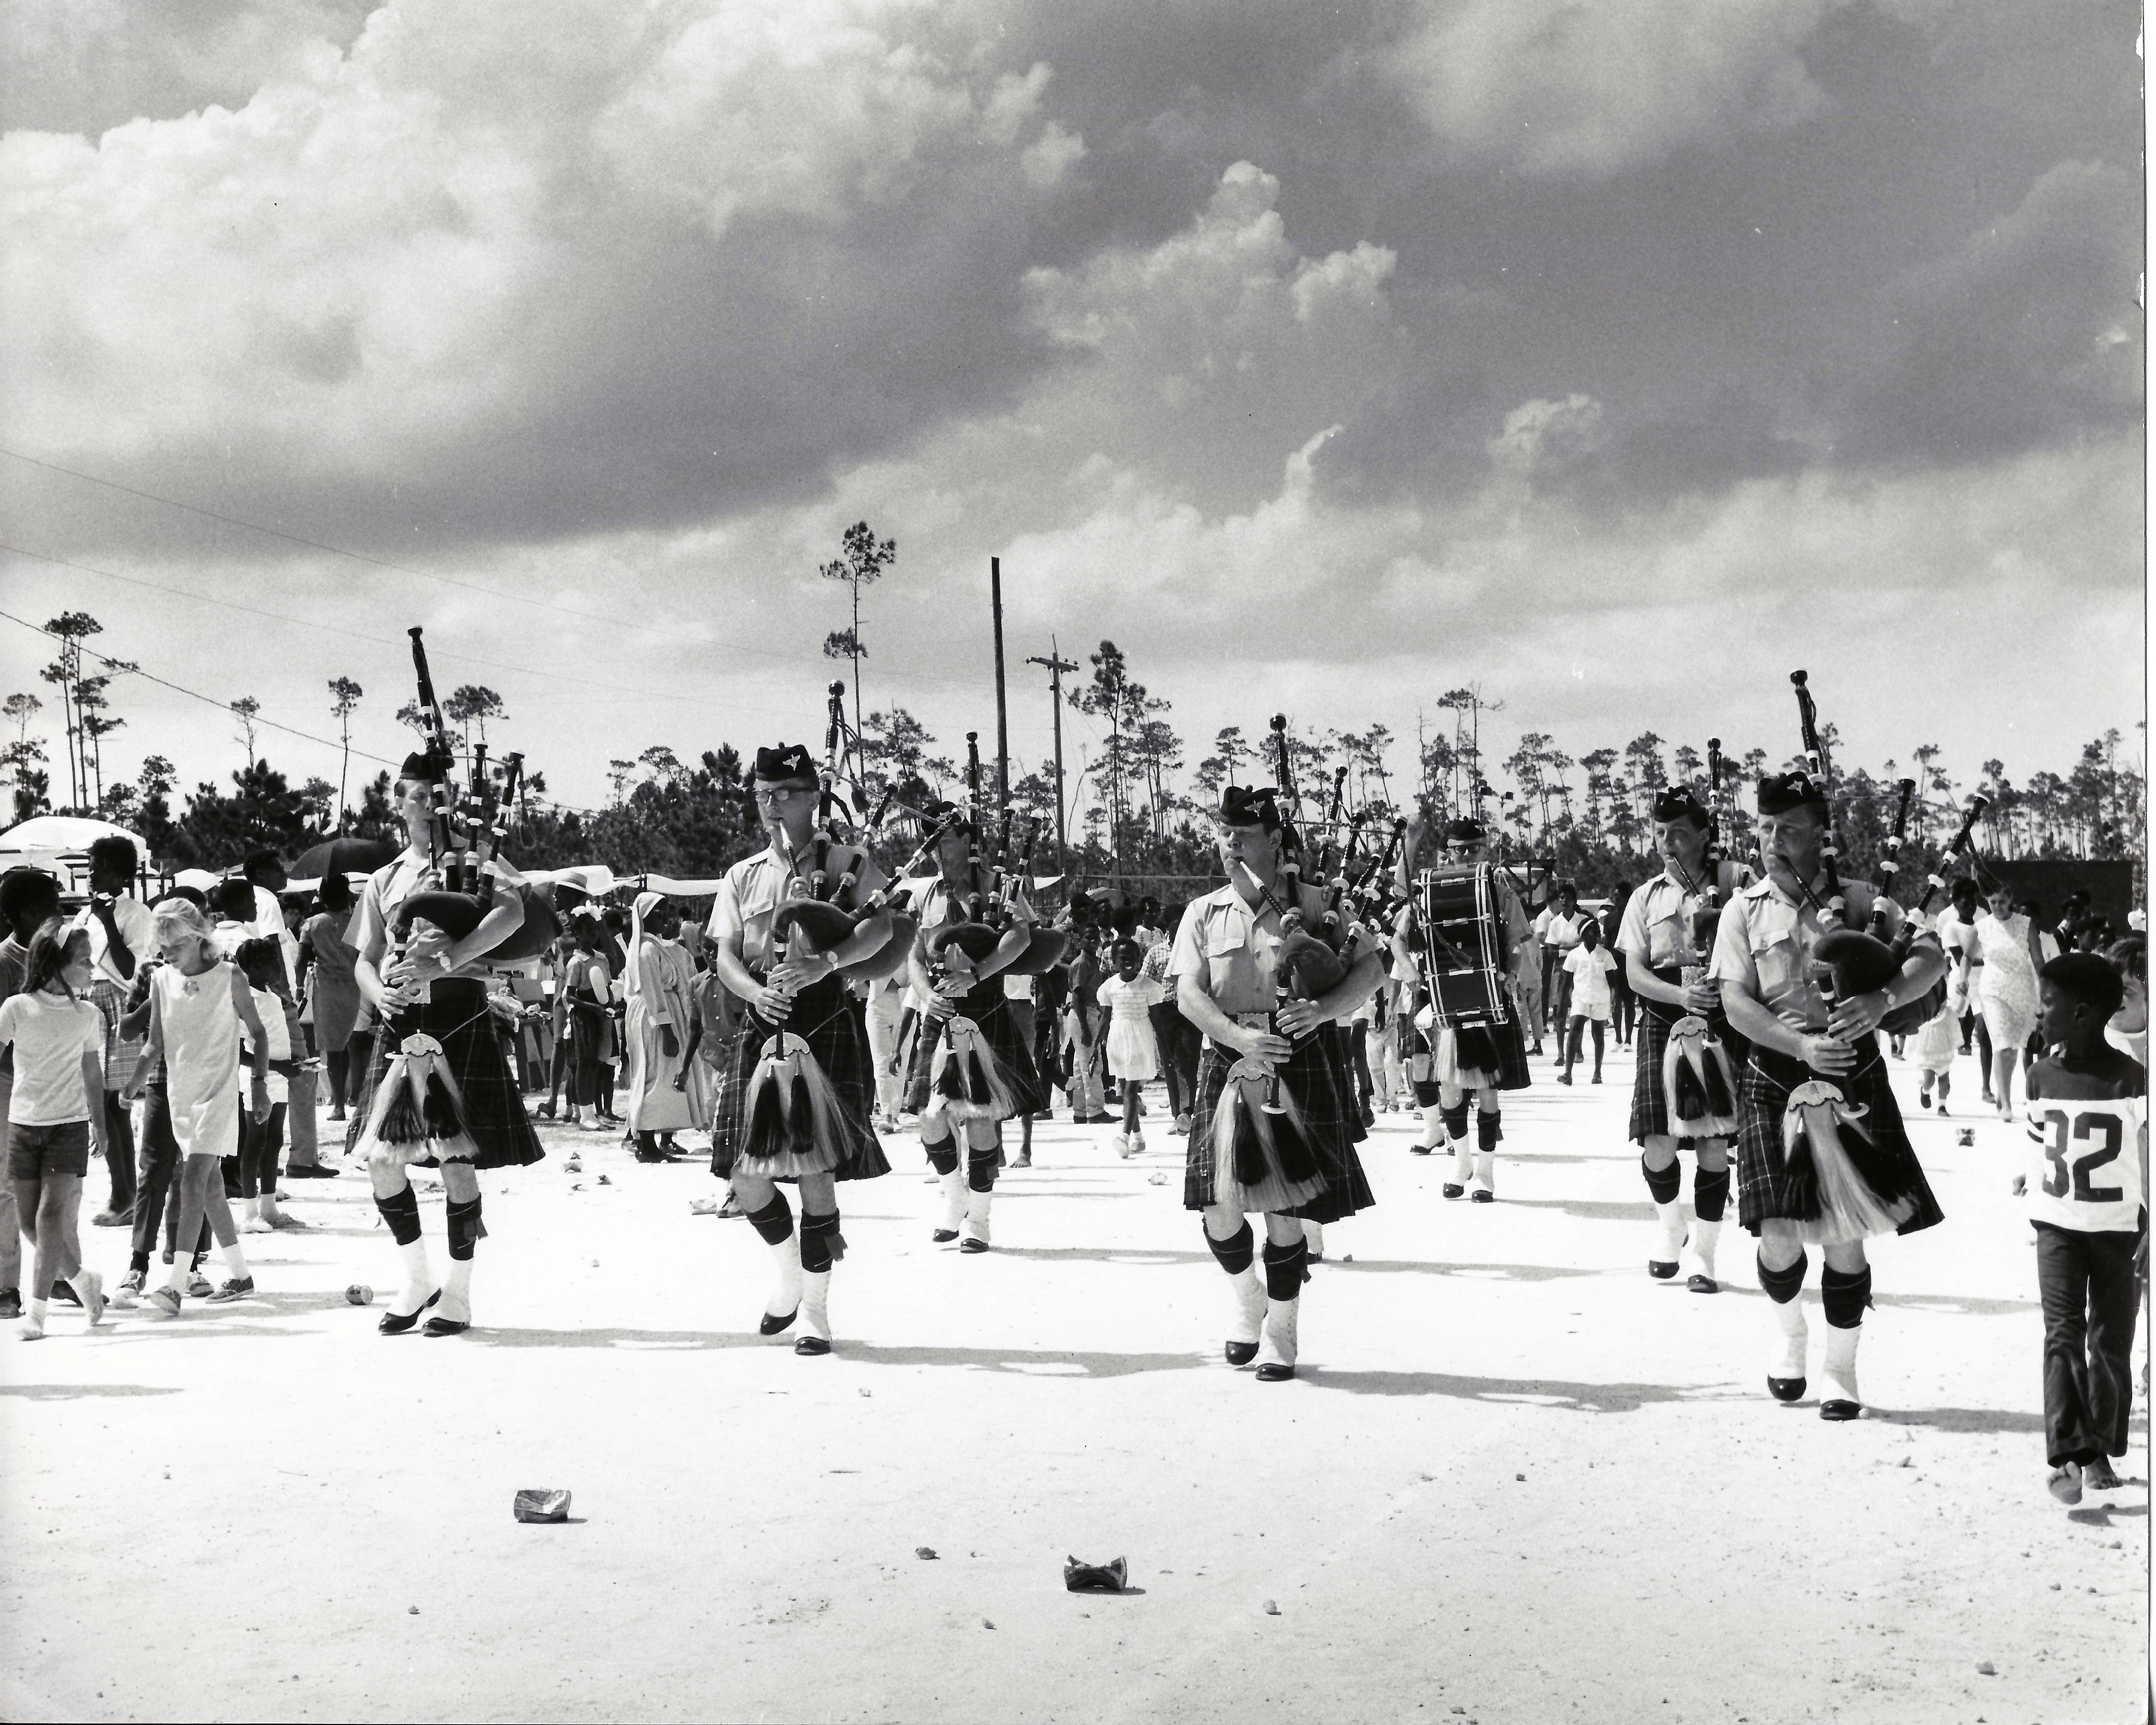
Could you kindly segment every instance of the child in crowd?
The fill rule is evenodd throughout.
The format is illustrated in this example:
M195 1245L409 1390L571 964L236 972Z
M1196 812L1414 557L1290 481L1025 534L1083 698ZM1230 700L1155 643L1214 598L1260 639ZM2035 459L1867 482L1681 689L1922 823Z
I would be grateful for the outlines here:
M40 1339L45 1332L49 1291L56 1278L72 1286L92 1327L100 1323L105 1304L100 1275L83 1266L77 1226L82 1189L93 1147L101 1157L105 1145L102 1062L105 1038L105 1019L86 998L93 972L90 936L49 918L31 937L22 990L0 1002L0 1043L13 1051L14 1064L8 1117L8 1178L22 1230L21 1252L30 1265L29 1296L19 1333L25 1341Z
M173 899L157 907L155 926L162 963L152 977L149 1029L152 1056L163 1063L171 1127L182 1157L176 1187L170 1268L165 1283L147 1293L144 1302L153 1319L177 1318L190 1268L190 1251L205 1215L228 1267L228 1279L208 1296L208 1303L229 1303L254 1293L254 1286L219 1179L222 1159L239 1140L239 1069L243 1029L253 1052L249 1112L258 1124L268 1120L269 1037L244 974L218 955L213 932L203 913L184 900Z
M1958 1050L1958 1015L1950 997L1942 1001L1940 1010L1920 1029L1912 1050L1920 1076L1920 1106L1928 1111L1933 1108L1935 1089L1937 1112L1943 1117L1948 1116L1948 1100L1951 1091L1952 1070Z
M0 1001L21 992L27 971L28 947L39 927L61 911L58 881L41 870L18 866L0 877ZM0 1183L0 1320L22 1317L19 1259L22 1237L16 1211L13 1180ZM14 1059L13 1048L0 1047L0 1137L3 1137L9 1105Z
M2126 1454L2139 1277L2145 1273L2148 1146L2144 1070L2106 1040L2107 1024L2119 1008L2123 991L2117 969L2096 954L2071 953L2051 959L2041 968L2038 1024L2047 1052L2027 1070L2025 1092L2031 1151L2027 1173L2015 1178L2014 1190L2026 1194L2035 1231L2040 1290L2045 1320L2044 1386L2049 1491L2061 1503L2079 1503L2084 1486L2112 1491L2120 1484L2108 1458Z
M1099 1041L1095 1009L1102 978L1099 965L1085 935L1081 934L1069 967L1069 993L1064 1022L1062 1064L1068 1076L1064 1087L1072 1108L1073 1124L1086 1124L1109 1122L1099 1070Z
M2119 973L2123 989L2123 1002L2106 1029L2107 1040L2146 1069L2148 1038L2147 939L2144 934L2136 933L2124 937L2106 950L2104 956Z
M1164 983L1142 974L1143 952L1133 938L1116 941L1110 954L1116 969L1097 988L1097 1000L1109 1017L1106 1050L1108 1066L1122 1088L1122 1130L1114 1141L1119 1155L1127 1158L1145 1148L1138 1121L1141 1086L1161 1073L1159 1053L1151 1020L1151 1009L1167 999Z
M237 1225L243 1233L303 1229L304 1222L280 1210L277 1183L289 1101L287 1079L301 1034L287 989L284 955L276 940L256 935L241 944L233 957L248 982L254 1007L268 1035L270 1112L267 1119L257 1123L242 1112L238 1155L227 1158L225 1189L228 1199L237 1194L245 1207Z
M1603 942L1600 925L1594 918L1586 916L1578 923L1578 941L1564 956L1561 966L1570 983L1563 991L1569 998L1570 1014L1564 1068L1558 1081L1571 1086L1574 1065L1580 1057L1583 1031L1591 1024L1594 1053L1593 1084L1601 1084L1606 1030L1611 1014L1612 978L1617 968L1616 958Z

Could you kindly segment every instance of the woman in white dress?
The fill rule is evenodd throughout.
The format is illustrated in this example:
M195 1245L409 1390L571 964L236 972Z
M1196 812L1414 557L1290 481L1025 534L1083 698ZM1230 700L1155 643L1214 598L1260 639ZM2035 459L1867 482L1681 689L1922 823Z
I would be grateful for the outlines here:
M2038 973L2042 965L2057 954L2056 942L2051 936L2034 931L2030 918L2017 911L2010 888L1995 885L1989 898L1989 910L1974 925L1983 957L1978 997L1992 1048L1992 1091L2002 1120L2013 1118L2011 1084L2019 1053L2035 1027L2039 999Z

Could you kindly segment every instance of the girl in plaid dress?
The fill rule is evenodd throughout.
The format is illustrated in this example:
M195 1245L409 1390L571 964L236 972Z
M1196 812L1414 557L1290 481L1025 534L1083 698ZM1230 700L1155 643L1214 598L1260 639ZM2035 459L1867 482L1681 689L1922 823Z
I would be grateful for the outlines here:
M1280 1001L1275 983L1288 877L1282 874L1282 824L1270 791L1228 787L1219 804L1216 841L1230 884L1191 902L1181 920L1168 968L1182 1014L1204 1036L1186 1167L1185 1207L1201 1211L1206 1242L1234 1287L1235 1312L1224 1357L1235 1366L1257 1360L1260 1381L1292 1379L1297 1369L1300 1291L1307 1275L1304 1221L1334 1221L1373 1203L1355 1147L1363 1135L1336 1019L1352 1011L1381 982L1384 962L1374 949L1359 957L1337 986L1320 999ZM1276 1071L1283 1098L1297 1113L1305 1159L1281 1153L1285 1139L1243 1141L1242 1098L1230 1097L1238 1142L1224 1147L1215 1136L1224 1094ZM1326 908L1323 893L1303 886L1296 902L1313 927ZM1264 1279L1254 1269L1253 1210L1265 1218Z

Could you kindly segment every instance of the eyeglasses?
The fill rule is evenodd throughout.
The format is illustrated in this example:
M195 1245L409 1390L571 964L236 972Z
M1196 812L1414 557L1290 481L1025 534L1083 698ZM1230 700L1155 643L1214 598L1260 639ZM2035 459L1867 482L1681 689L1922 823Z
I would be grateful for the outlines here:
M817 793L808 788L794 787L755 789L752 793L754 801L760 806L767 808L794 802Z

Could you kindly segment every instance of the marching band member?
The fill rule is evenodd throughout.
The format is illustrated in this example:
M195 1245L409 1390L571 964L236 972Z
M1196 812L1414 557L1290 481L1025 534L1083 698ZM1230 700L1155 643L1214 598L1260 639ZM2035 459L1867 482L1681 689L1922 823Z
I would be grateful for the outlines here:
M888 935L888 925L865 920L842 944L816 952L792 940L782 954L773 919L819 866L832 880L852 875L858 903L884 886L886 877L865 850L819 843L814 829L820 787L818 768L803 745L758 748L752 784L757 810L771 841L766 850L728 869L709 919L715 974L746 1005L721 1066L712 1131L711 1171L728 1181L742 1212L775 1255L780 1281L758 1324L762 1335L778 1335L802 1318L795 1353L814 1357L831 1352L827 1300L833 1264L844 1255L836 1183L879 1177L890 1170L874 1126L875 1077L863 1004L838 970L875 954ZM793 1059L816 1069L818 1130L807 1150L768 1142L755 1128L752 1094L774 1043L806 1044ZM802 1207L798 1232L780 1182L798 1182Z
M905 1107L917 1117L923 1149L942 1185L947 1208L931 1238L940 1244L957 1240L962 1253L978 1254L990 1250L992 1200L997 1174L1004 1163L1000 1131L1002 1120L1045 1109L1046 1097L1019 1019L1011 1010L1003 973L1026 952L1036 918L1022 886L1014 886L1003 911L1009 918L993 948L977 957L956 943L938 943L937 932L973 923L990 897L993 883L973 853L974 834L969 816L952 803L938 802L924 813L942 828L934 854L937 874L912 892L920 927L908 966L922 1015L911 1051ZM987 1101L957 1100L938 1087L944 1062L980 1061L986 1081Z
M353 975L379 1026L350 1123L347 1151L363 1147L377 1208L404 1260L405 1285L377 1326L384 1335L409 1332L424 1309L439 1305L424 1328L430 1337L461 1334L472 1322L470 1291L475 1242L485 1236L477 1171L535 1163L544 1156L494 1027L483 971L485 956L521 927L524 907L516 891L496 876L486 876L485 908L472 926L455 930L409 911L411 902L476 904L442 892L429 843L434 784L449 769L447 762L423 751L408 757L394 787L395 806L408 834L404 852L368 877L348 939L357 952ZM429 1266L408 1167L431 1155L439 1158L447 1204L449 1278L437 1285ZM404 1132L382 1130L405 1101L408 1084L428 1090L424 1131L415 1117ZM444 1074L454 1094L447 1117L437 1111L434 1081L421 1070ZM392 951L398 928L409 930L401 952Z
M1827 1326L1821 1418L1849 1420L1861 1413L1855 1371L1858 1333L1872 1285L1865 1241L1877 1234L1915 1232L1943 1219L1903 1127L1876 1033L1886 1013L1922 996L1944 973L1944 956L1931 943L1918 944L1883 985L1825 998L1814 951L1838 923L1861 929L1878 901L1891 935L1902 921L1899 907L1865 881L1839 882L1845 907L1837 918L1830 906L1828 798L1820 780L1801 770L1762 778L1758 791L1759 852L1767 878L1742 891L1722 914L1709 970L1732 1027L1751 1044L1751 1062L1738 1089L1738 1220L1758 1238L1758 1272L1778 1323L1767 1383L1775 1399L1793 1403L1805 1393L1808 1332L1800 1300L1810 1243L1822 1248L1821 1303Z
M1516 1009L1507 1023L1461 1033L1434 1022L1428 1034L1430 1081L1417 1088L1419 1099L1429 1094L1428 1082L1436 1085L1438 1111L1454 1159L1453 1178L1440 1186L1448 1200L1467 1195L1476 1203L1494 1202L1494 1157L1502 1137L1502 1091L1527 1088L1531 1081L1516 991ZM1516 894L1500 873L1492 881L1502 965L1509 976L1531 929ZM1450 823L1444 840L1446 866L1463 869L1487 860L1486 830L1478 820L1462 817ZM1407 828L1401 869L1403 889L1412 894L1414 865L1427 839L1427 824L1420 809ZM1471 1147L1466 1134L1469 1097L1476 1104L1476 1137Z
M1641 1005L1629 1136L1641 1147L1641 1169L1656 1212L1659 1237L1649 1260L1650 1274L1661 1280L1676 1276L1687 1239L1679 1195L1682 1178L1666 1076L1666 1055L1672 1028L1686 1019L1704 1022L1711 1041L1725 1034L1727 1024L1714 985L1704 979L1705 959L1695 938L1696 919L1714 894L1727 897L1748 881L1748 870L1731 860L1711 858L1714 819L1691 787L1678 785L1661 792L1651 808L1655 845L1666 866L1628 899L1618 941L1630 983ZM1681 1143L1696 1153L1691 1244L1697 1266L1686 1285L1696 1293L1717 1292L1715 1252L1729 1189L1729 1134L1687 1136ZM1688 984L1683 976L1688 967L1697 974Z
M1282 915L1295 909L1314 927L1326 909L1323 892L1299 884L1292 906L1283 901L1281 824L1273 791L1230 786L1223 792L1215 834L1229 884L1189 903L1177 933L1168 968L1183 1014L1204 1037L1187 1156L1184 1207L1201 1212L1206 1242L1235 1288L1235 1313L1224 1356L1232 1365L1258 1360L1257 1377L1266 1382L1292 1378L1296 1373L1300 1292L1306 1275L1306 1220L1322 1224L1369 1207L1373 1200L1354 1146L1363 1135L1334 1022L1380 983L1384 963L1375 949L1358 957L1337 985L1318 998L1279 1000ZM1278 1079L1280 1115L1248 1105L1248 1092L1270 1073ZM1250 1212L1263 1214L1266 1235L1262 1282L1254 1267Z

